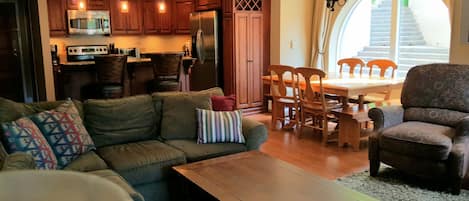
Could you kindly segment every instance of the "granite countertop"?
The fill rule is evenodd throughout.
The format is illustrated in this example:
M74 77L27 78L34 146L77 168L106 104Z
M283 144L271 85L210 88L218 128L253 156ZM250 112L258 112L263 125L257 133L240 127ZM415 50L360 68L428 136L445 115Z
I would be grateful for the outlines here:
M93 61L79 61L75 62L65 62L61 63L61 65L70 66L74 66L89 65L93 65L96 63ZM149 58L142 58L128 57L127 62L128 63L144 63L151 62L151 59Z

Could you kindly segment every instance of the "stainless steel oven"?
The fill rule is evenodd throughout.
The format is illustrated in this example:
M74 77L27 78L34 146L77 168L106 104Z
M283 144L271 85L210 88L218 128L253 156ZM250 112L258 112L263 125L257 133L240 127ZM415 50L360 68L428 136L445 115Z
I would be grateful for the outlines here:
M68 28L69 34L77 34L98 35L106 35L110 34L110 18L109 11L91 11L71 10L67 10L68 22Z

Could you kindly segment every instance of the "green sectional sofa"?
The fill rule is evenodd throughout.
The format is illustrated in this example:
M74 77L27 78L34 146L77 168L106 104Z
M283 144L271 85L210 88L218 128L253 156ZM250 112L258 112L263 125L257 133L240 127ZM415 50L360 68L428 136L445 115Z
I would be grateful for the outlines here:
M257 149L267 138L267 129L263 124L249 119L243 119L242 131L246 140L245 144L224 143L212 144L197 144L196 139L197 132L194 107L203 108L211 107L210 95L224 95L220 87L197 92L166 92L115 99L105 100L89 100L84 102L74 101L75 105L78 109L85 125L97 148L96 150L82 155L67 166L64 170L78 171L98 175L114 182L122 187L136 200L156 201L165 200L176 200L181 188L175 181L176 176L170 167L187 163L240 152ZM21 117L47 110L53 109L64 102L62 101L33 103L29 104L17 103L0 97L0 122L12 121ZM0 144L0 163L2 171L20 169L29 169L34 168L34 161L30 155L23 153L8 154Z

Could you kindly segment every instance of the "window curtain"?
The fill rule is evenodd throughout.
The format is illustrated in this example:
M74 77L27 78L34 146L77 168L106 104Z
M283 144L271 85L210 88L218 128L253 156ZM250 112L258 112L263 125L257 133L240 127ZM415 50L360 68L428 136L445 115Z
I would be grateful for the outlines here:
M312 30L311 34L312 36L311 57L310 66L313 67L319 68L327 72L329 66L328 61L329 53L329 42L331 33L336 19L342 7L336 4L335 7L335 11L330 11L326 6L326 0L315 0L313 4L312 25Z

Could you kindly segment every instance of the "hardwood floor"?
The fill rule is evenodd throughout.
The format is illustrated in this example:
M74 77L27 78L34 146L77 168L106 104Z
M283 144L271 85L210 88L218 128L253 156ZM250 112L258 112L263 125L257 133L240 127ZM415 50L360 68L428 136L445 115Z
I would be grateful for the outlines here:
M368 169L368 152L366 142L362 143L358 152L353 151L351 147L339 148L336 142L331 142L325 147L321 145L321 139L319 134L313 134L311 130L305 130L300 139L292 129L291 131L278 129L273 129L270 127L271 117L270 113L252 115L247 117L264 123L267 127L269 131L269 136L267 141L261 146L260 151L295 165L305 170L314 174L331 180L335 179Z

